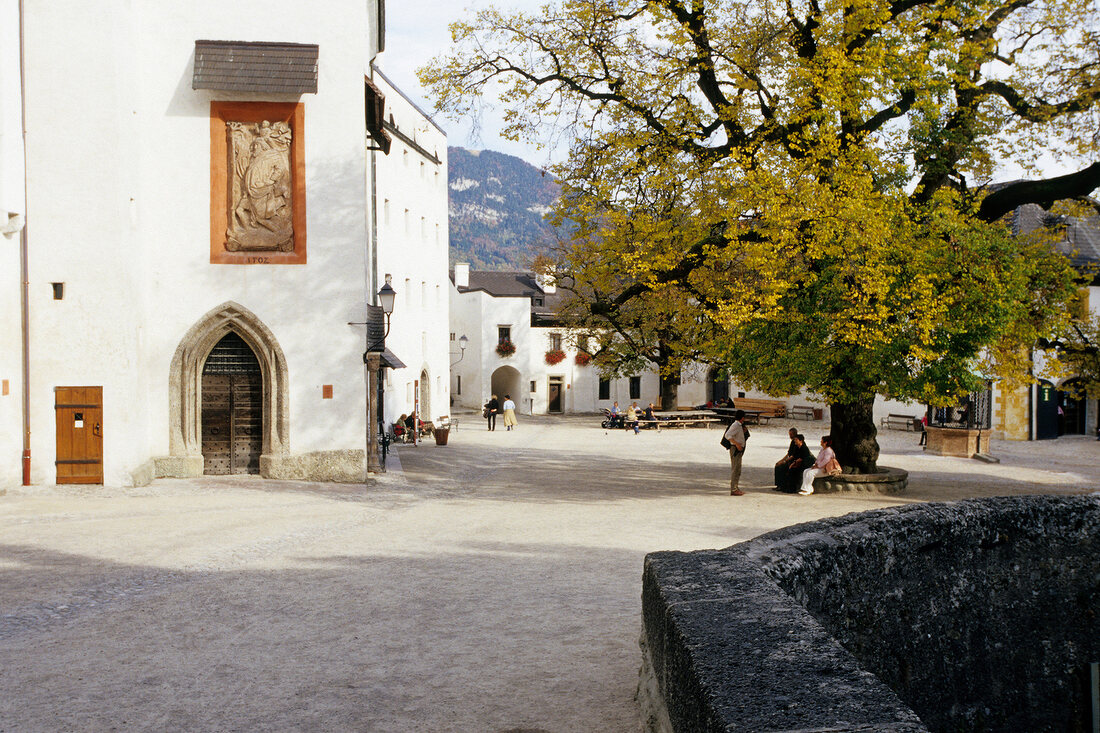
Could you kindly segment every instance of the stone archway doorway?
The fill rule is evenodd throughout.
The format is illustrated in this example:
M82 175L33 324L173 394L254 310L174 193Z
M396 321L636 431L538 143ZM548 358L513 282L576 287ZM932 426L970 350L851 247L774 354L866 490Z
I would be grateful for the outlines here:
M270 475L275 465L287 456L289 449L289 379L286 358L273 334L254 313L234 302L227 302L204 315L183 337L172 360L169 377L169 457L157 460L156 475L161 476L198 476L205 472L202 425L204 369L208 358L223 339L233 332L245 344L257 362L259 371L259 389L250 388L259 401L258 417L249 430L258 428L260 452L258 470L261 475Z
M423 421L427 422L432 420L431 403L431 394L430 377L427 368L423 368L420 374L419 383L419 418Z

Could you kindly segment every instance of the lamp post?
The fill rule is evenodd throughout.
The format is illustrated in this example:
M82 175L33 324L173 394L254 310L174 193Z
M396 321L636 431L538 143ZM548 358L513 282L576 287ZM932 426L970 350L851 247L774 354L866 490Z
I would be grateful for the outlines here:
M367 473L385 472L379 459L378 450L379 439L378 430L379 409L378 400L378 383L381 364L381 356L385 341L390 329L390 317L394 308L396 292L390 284L391 277L387 273L384 284L377 293L377 299L385 320L385 326L382 336L369 343L363 358L368 370L368 431L366 452L367 456ZM368 338L370 338L370 329L368 325Z
M451 368L461 362L464 357L464 352L468 344L468 340L467 336L463 335L458 341L460 349L460 358L451 364Z

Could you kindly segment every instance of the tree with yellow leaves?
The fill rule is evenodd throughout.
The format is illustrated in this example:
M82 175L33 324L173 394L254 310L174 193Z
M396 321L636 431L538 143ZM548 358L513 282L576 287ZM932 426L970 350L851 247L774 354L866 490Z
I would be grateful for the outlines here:
M566 185L559 216L579 223L577 247L593 249L594 236L622 256L594 259L599 268L618 268L618 289L604 294L605 303L620 310L656 293L709 327L691 347L713 363L724 364L738 381L776 394L811 389L830 400L838 459L851 470L875 471L878 451L871 408L875 394L945 403L973 386L973 370L982 355L1012 355L1056 327L1072 290L1072 271L1040 243L1014 240L999 219L1018 204L1085 196L1100 184L1100 162L1059 178L1018 183L991 191L985 185L997 160L1031 163L1054 143L1057 153L1086 162L1096 152L1100 90L1100 10L1092 0L648 0L562 0L537 16L483 11L472 22L453 26L456 49L421 72L443 111L469 114L492 92L505 104L512 136L529 138L566 133L573 142L569 160L556 171ZM631 190L671 191L679 209L669 222L691 221L691 227L647 225L644 248L637 245Z

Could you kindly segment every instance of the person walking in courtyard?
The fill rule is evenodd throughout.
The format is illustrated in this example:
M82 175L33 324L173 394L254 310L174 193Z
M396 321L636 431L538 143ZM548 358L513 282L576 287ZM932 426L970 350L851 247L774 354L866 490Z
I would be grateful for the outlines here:
M791 469L790 464L794 460L796 452L796 443L795 438L797 434L797 430L793 427L788 430L790 441L787 453L775 464L774 471L774 482L776 490L780 490L786 485L788 476Z
M749 433L742 423L745 415L743 410L738 409L734 414L734 420L726 431L723 437L730 443L729 449L731 465L730 490L730 496L741 496L745 493L738 487L742 465L742 458L744 454Z
M816 477L824 475L829 471L830 464L835 461L835 453L832 448L832 439L830 435L822 436L821 443L822 449L813 465L806 469L803 473L802 485L798 493L802 495L809 495L813 493L813 482Z
M510 395L506 393L503 404L503 421L507 431L511 431L513 427L518 425L515 412L516 406Z
M488 428L489 431L494 431L497 413L499 412L500 406L496 395L492 395L490 400L485 405L483 415L487 418Z

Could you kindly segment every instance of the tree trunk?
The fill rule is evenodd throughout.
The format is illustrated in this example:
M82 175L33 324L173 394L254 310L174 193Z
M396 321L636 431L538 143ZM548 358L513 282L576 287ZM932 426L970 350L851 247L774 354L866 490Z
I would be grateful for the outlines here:
M852 403L830 405L831 413L831 434L837 459L847 473L876 473L879 453L879 446L876 439L877 433L873 413L874 397Z

